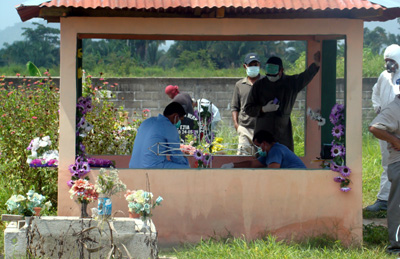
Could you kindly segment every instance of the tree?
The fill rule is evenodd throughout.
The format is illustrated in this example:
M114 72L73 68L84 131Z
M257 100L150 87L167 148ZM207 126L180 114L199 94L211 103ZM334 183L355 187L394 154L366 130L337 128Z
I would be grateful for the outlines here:
M0 50L0 55L7 65L12 64L25 64L29 61L31 61L39 67L51 67L59 65L59 36L60 32L58 29L47 27L38 23L33 23L37 28L23 28L24 32L21 34L25 37L25 41L17 41L11 44L4 43L5 48Z

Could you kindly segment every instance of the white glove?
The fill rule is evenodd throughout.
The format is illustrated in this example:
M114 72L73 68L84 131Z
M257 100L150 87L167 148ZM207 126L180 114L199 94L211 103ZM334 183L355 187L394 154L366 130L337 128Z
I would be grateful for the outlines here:
M273 112L277 110L278 110L279 106L279 104L275 104L272 102L274 102L272 99L271 101L266 104L266 105L262 107L262 110L264 113L269 112Z
M221 168L226 169L234 168L234 163L230 162L232 163L223 164L221 167Z

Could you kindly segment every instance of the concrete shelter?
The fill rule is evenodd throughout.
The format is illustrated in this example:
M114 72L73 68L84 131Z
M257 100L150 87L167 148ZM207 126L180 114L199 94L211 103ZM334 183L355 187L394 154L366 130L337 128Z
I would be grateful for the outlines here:
M307 54L308 66L312 61L313 54L320 49L322 53L322 63L320 71L307 87L307 106L314 110L321 109L323 117L328 118L330 110L335 103L336 57L337 40L345 40L346 130L346 161L351 170L351 192L343 193L332 179L337 173L319 168L309 162L320 155L321 143L330 143L330 127L317 127L316 122L307 118L305 155L302 159L310 169L300 170L235 169L146 170L120 169L121 177L130 189L144 189L148 173L152 192L164 198L163 206L155 208L153 220L159 232L160 245L174 245L184 242L195 242L215 234L223 236L228 232L236 237L244 235L249 239L258 238L268 233L287 239L299 239L325 233L341 240L347 244L359 244L362 240L362 97L362 75L363 21L388 21L400 16L400 6L390 8L365 0L318 0L314 1L230 0L137 1L131 0L118 1L106 0L53 0L49 1L34 1L16 7L23 21L36 17L61 24L61 64L60 135L59 148L60 160L58 172L58 214L62 216L79 215L79 206L69 198L67 182L71 177L67 167L75 161L75 129L76 101L81 93L82 38L169 40L214 40L249 41L302 40L307 41ZM127 212L127 203L122 196L113 198L113 209ZM98 171L93 169L90 176L93 182Z

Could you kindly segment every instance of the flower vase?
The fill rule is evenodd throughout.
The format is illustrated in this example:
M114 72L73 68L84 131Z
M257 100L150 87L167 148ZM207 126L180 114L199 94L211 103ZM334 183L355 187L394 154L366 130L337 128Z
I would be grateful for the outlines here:
M151 232L151 223L152 223L151 219L147 217L145 218L141 217L142 223L142 229L141 227L140 232L146 233Z
M29 227L31 223L32 217L33 216L25 216L25 223L27 227Z
M112 203L111 198L104 195L99 195L98 202L98 212L99 218L107 218L111 217L112 207Z
M88 203L81 203L81 213L80 218L89 218L89 216L87 212L87 207Z
M41 209L43 208L39 207L34 207L33 209L35 212L35 216L39 217L40 215Z

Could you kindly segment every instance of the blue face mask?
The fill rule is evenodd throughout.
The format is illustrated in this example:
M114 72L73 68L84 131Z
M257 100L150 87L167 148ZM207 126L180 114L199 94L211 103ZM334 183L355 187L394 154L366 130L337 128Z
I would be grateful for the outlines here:
M246 67L246 71L247 75L251 78L257 77L259 73L260 69L260 67L258 66L248 66L250 67Z
M266 151L263 151L262 148L258 147L258 151L256 152L260 155L258 156L264 157L268 156L267 155Z

